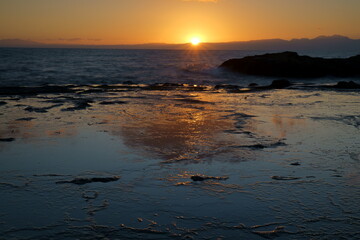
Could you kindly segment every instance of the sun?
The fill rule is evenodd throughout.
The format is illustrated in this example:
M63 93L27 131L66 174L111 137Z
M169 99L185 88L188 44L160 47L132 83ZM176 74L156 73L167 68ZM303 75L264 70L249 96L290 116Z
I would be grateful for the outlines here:
M190 41L193 46L196 46L200 44L201 42L200 38L196 37L195 37L190 40Z

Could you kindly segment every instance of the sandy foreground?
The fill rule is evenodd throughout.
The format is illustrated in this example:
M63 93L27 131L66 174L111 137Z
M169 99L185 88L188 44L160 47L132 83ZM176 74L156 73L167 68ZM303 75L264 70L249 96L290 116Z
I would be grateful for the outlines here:
M360 93L355 91L307 90L274 90L245 93L230 93L223 90L187 88L137 90L124 89L113 91L88 91L81 89L75 93L43 93L36 95L0 96L0 239L253 239L360 239Z

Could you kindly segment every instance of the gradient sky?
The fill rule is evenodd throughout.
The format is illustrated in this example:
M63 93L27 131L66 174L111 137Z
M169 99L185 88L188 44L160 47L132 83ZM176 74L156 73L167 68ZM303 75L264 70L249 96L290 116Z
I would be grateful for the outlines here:
M307 37L311 38L321 35L332 35L337 34L344 35L354 38L360 38L360 0L195 0L0 0L0 39L17 38L52 43L101 44L131 44L160 42L165 43L180 43L189 42L192 37L199 37L202 41L215 42L241 41L258 39L281 38L286 39Z

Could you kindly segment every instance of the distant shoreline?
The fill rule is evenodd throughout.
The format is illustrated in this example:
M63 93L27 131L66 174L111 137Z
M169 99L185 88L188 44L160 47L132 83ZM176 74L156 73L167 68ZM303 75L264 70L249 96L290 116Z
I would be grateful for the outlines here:
M113 49L160 50L243 50L247 51L252 50L257 50L261 51L265 50L272 51L290 51L313 50L337 50L356 51L360 52L360 39L353 39L343 36L335 35L333 36L321 36L311 39L306 38L286 40L280 39L269 39L245 41L224 42L212 43L202 43L198 46L194 46L190 43L176 44L159 43L137 44L124 44L102 45L70 44L49 44L26 40L18 39L4 39L0 40L0 48L67 48L90 49Z

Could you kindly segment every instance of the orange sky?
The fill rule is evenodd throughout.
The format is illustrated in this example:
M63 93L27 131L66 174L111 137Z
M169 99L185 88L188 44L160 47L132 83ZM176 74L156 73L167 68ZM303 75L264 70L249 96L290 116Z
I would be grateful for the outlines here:
M204 42L217 42L240 41L259 39L280 38L286 39L307 37L311 38L321 35L332 35L337 34L344 35L354 38L360 38L360 0L195 0L0 0L0 39L15 38L51 43L92 44L131 44L160 42L165 43L180 43L189 42L191 38L198 36Z

